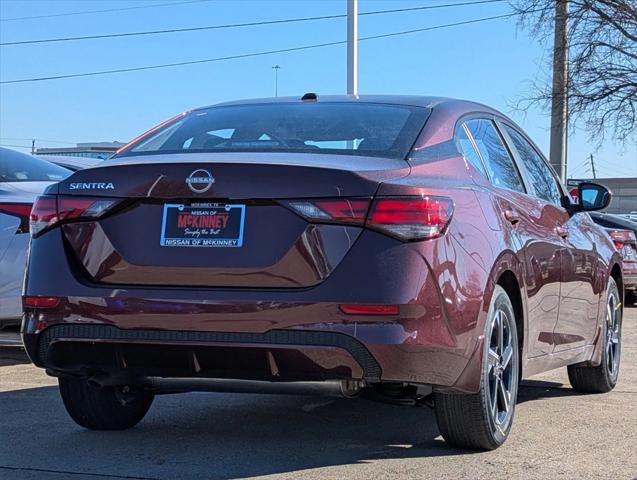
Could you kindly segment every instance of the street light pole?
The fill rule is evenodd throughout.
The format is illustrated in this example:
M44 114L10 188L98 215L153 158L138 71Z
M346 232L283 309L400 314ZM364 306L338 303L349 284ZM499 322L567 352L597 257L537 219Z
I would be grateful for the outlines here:
M556 0L553 63L553 71L551 103L550 161L561 180L566 184L567 162L568 97L568 0Z
M273 66L271 68L275 70L275 97L278 97L278 72L281 68L278 64Z
M347 0L347 95L358 95L358 0Z

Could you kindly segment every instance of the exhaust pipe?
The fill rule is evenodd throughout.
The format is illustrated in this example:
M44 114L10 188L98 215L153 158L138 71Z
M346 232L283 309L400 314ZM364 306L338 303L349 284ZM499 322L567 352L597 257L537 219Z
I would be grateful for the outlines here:
M357 396L363 388L363 382L354 380L348 381L285 382L278 382L243 380L225 379L190 378L179 378L147 377L142 380L142 384L158 393L174 393L199 391L203 392L268 394L342 397L351 398Z

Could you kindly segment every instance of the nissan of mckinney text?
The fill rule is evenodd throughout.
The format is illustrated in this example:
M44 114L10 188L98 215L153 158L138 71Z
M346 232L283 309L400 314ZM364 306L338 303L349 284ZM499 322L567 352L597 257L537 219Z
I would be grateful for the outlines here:
M433 406L442 437L452 446L489 451L504 443L512 428L521 378L565 366L572 386L578 392L609 392L619 376L624 288L621 257L608 234L591 220L588 212L607 208L612 194L602 185L583 182L578 187L579 202L574 202L538 148L513 121L492 108L469 101L417 96L325 96L309 93L302 96L225 103L186 112L145 133L94 168L83 169L49 187L36 200L30 215L31 244L23 297L23 340L31 361L58 379L61 397L71 418L82 427L97 430L129 429L143 419L156 395L191 391L275 393L317 393L374 399L399 404Z

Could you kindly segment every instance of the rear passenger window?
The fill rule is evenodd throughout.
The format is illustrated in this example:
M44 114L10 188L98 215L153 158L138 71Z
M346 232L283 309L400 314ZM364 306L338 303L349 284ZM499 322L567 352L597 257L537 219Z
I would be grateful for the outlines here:
M521 177L494 124L491 120L481 119L467 121L467 125L471 134L473 137L492 183L497 186L521 192L526 192Z
M481 172L486 176L487 176L484 166L474 146L465 129L468 128L463 124L458 130L457 137L463 154L467 161L471 163L477 170Z
M531 144L517 131L508 125L504 125L504 128L510 137L513 144L526 168L530 182L533 186L536 196L543 200L556 205L561 206L562 193L550 168Z

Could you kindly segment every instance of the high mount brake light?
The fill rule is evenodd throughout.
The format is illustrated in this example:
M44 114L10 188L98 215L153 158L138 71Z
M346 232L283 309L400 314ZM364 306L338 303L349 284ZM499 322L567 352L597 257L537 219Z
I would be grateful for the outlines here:
M377 198L372 205L366 224L368 228L377 230L405 241L422 240L438 237L444 233L453 215L453 202L450 198L433 196L418 197Z
M320 223L332 223L364 226L404 241L424 240L438 237L444 233L451 219L453 212L453 202L450 198L434 196L407 196L405 197L378 197L372 201L368 199L340 199L296 200L285 202L288 206L309 221Z
M30 217L30 230L32 236L36 236L45 230L60 222L76 219L84 219L89 220L99 218L113 206L118 200L101 198L62 196L38 196L35 202Z

